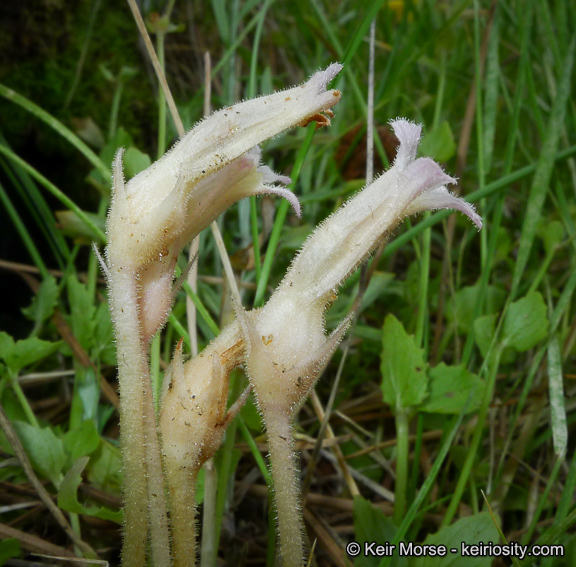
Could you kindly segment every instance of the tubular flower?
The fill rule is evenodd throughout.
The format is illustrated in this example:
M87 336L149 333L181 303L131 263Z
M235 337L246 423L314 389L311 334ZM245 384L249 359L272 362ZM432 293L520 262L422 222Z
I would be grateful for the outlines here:
M445 185L456 181L443 172L439 165L429 158L415 158L422 128L403 119L391 122L400 144L395 162L390 169L345 204L314 231L296 257L278 288L262 309L240 314L239 321L243 330L247 351L247 368L260 404L267 404L269 399L290 399L294 409L298 407L300 395L306 395L316 378L316 372L335 349L347 326L345 321L328 339L325 335L324 311L335 298L339 286L405 217L430 209L453 208L465 213L480 229L482 224L472 205L448 192Z
M289 183L291 179L273 173L268 167L260 165L260 151L257 145L293 126L314 121L320 126L329 124L330 109L339 101L340 91L326 89L327 85L342 68L336 63L314 75L303 85L270 95L246 101L216 112L195 127L158 161L125 184L122 172L122 151L115 158L113 198L107 225L108 241L112 243L107 250L109 270L130 269L138 272L143 338L147 341L163 323L170 307L173 271L180 249L206 227L233 203L250 195L272 193L288 199L298 215L301 211L296 197L288 190L279 185Z
M300 564L303 547L302 524L298 511L299 501L291 431L293 415L304 401L347 329L351 315L331 335L326 337L324 314L327 307L335 298L339 286L406 216L433 209L454 208L464 213L481 229L482 223L473 206L448 192L445 186L456 181L443 172L439 165L429 158L415 158L422 128L405 120L395 120L391 124L400 144L394 164L390 169L345 204L314 231L298 254L278 288L263 308L248 313L237 307L239 325L245 345L245 365L268 432L282 552L285 559L285 567Z

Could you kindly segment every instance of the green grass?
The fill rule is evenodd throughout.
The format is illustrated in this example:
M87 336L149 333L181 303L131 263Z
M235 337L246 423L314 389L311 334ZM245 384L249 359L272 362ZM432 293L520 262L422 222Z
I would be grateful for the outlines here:
M362 185L344 177L346 161L363 162L361 132L367 121L368 38L370 22L376 17L375 125L382 126L399 115L419 123L447 172L459 176L458 192L476 204L485 224L480 234L465 219L436 211L400 226L377 260L352 337L335 398L331 425L345 455L377 445L361 457L345 460L345 471L321 452L307 500L318 565L342 565L347 541L455 543L452 526L498 538L480 491L484 492L506 541L564 545L566 556L534 562L549 567L574 564L574 422L576 243L576 108L574 101L575 10L568 0L500 0L494 9L488 0L367 2L362 10L356 1L213 2L174 2L170 21L179 26L156 41L183 121L188 128L201 118L204 93L202 55L208 49L212 59L212 108L219 108L239 100L297 84L334 60L344 61L346 69L335 82L343 94L330 128L315 132L313 126L284 134L264 145L263 158L275 171L292 176L294 193L302 197L303 217L296 220L286 203L275 200L268 238L261 250L251 251L265 225L262 199L233 206L218 222L240 280L244 307L263 305L307 234ZM102 395L102 380L115 387L115 354L105 288L89 243L104 244L103 226L109 201L111 159L119 144L132 149L128 167L135 171L174 142L175 128L138 44L137 28L125 25L129 8L121 4L95 11L95 30L84 47L89 21L85 8L67 46L58 82L44 52L22 55L22 66L11 65L0 86L0 110L11 117L0 126L0 193L5 244L0 255L3 271L27 273L28 294L19 283L4 291L5 313L0 322L0 402L21 438L36 473L56 495L73 464L81 457L90 456L78 503L89 511L118 508L121 483L114 395ZM209 566L217 555L239 565L241 555L273 565L274 536L269 527L266 497L241 483L264 485L267 453L258 413L250 403L228 432L207 488L204 538L216 549L202 563ZM191 338L186 319L186 296L198 307L198 342L202 349L233 314L212 234L201 236L198 291L185 288L177 295L174 312L153 348L157 389L179 337ZM383 323L389 313L397 318L428 364L427 395L397 412L383 402L381 364ZM118 563L119 533L109 519L92 520L71 509L71 528L113 565ZM1 521L62 548L75 549L52 517L13 506ZM460 386L469 394L474 374L485 385L459 405L446 396L444 412L427 410L438 368L466 368ZM14 487L28 482L2 433L0 480L12 483L10 504L27 501ZM348 311L360 287L358 273L343 287L326 320L334 327ZM315 440L320 426L310 403L300 413L298 439ZM316 389L326 405L342 354L337 353ZM76 118L93 118L104 143L83 141ZM406 565L398 558L368 558L358 565ZM65 104L77 67L83 48L87 54L72 98ZM232 397L243 389L246 378L237 370L230 389ZM384 503L383 487L396 493L400 509ZM116 82L107 83L98 67L103 63L117 75ZM346 477L351 470L364 501L359 501ZM320 505L321 496L338 497L338 513L328 504ZM385 141L376 140L376 152L386 164ZM58 222L53 211L72 211L67 223ZM106 50L102 39L115 32L114 49ZM302 462L305 467L313 447L307 443ZM25 433L34 426L44 443ZM138 75L120 73L127 66L137 67ZM401 428L398 449L395 444L397 423ZM19 557L30 551L21 542ZM13 347L7 336L23 340Z

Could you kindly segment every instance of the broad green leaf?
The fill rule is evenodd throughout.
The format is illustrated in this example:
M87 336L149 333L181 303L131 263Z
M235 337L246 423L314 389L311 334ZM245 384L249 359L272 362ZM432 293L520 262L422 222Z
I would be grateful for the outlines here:
M375 542L379 545L383 545L387 542L392 541L397 530L391 518L385 515L382 510L378 509L360 495L354 498L353 508L355 540L361 547L362 551L354 560L354 567L378 567L381 561L381 557L363 553L365 543ZM401 556L389 546L392 559L390 565L394 567L403 567L407 565L407 558Z
M408 562L409 567L488 567L492 565L493 557L489 555L480 557L462 556L462 545L470 545L487 544L491 542L495 543L499 542L499 534L488 512L484 512L468 517L462 518L451 525L443 528L436 533L427 537L424 542L425 545L444 546L448 549L445 557L411 557ZM453 554L452 549L457 550Z
M89 457L85 456L78 459L67 472L61 484L58 495L58 506L62 509L72 513L81 514L92 516L122 524L123 520L123 513L121 509L116 511L105 507L87 507L82 505L78 500L77 494L78 488L82 480L82 473L89 461Z
M475 307L479 300L480 285L478 285L464 287L457 291L453 299L449 300L446 312L448 319L457 323L459 332L467 332L473 324L473 319L475 312ZM507 293L503 290L494 286L487 286L485 293L484 314L492 314L501 310L504 304Z
M436 161L445 162L452 158L455 154L456 146L451 128L448 122L444 121L431 131L424 135L419 146L419 154L423 156L427 156L432 158Z
M4 565L8 559L17 557L20 553L20 542L14 538L11 538L0 541L0 566Z
M55 435L51 428L37 428L25 422L15 421L13 425L35 471L51 481L54 486L59 487L63 475L62 471L66 464L66 457L62 440Z
M447 414L454 414L459 415L470 398L466 413L472 413L479 408L483 393L485 384L477 375L470 372L463 366L448 366L443 363L429 370L429 385L430 389L429 396L420 409L425 412Z
M114 75L106 65L102 63L100 63L98 67L101 74L102 74L106 81L111 82L109 83L114 83L116 79Z
M101 439L100 445L96 451L91 455L91 461L87 474L89 481L102 490L118 494L121 492L122 478L122 471L121 454L119 449L110 443Z
M96 313L96 309L94 305L94 299L87 289L85 285L80 283L75 276L69 276L67 284L70 307L70 311L69 322L75 337L86 351L90 353L95 343L94 335L96 325L94 319Z
M149 167L152 163L150 157L146 154L134 147L129 147L126 151L123 157L124 171L126 179L130 179L140 172Z
M33 337L15 342L11 336L4 332L0 332L0 360L2 358L13 376L17 376L22 368L29 366L49 356L58 350L61 344L60 342L49 342Z
M507 346L511 346L521 353L532 348L539 342L546 337L548 330L548 323L546 306L540 293L532 293L521 299L511 304L506 314L503 326L502 335L502 341Z
M381 363L382 382L381 386L384 401L390 405L395 411L404 410L421 403L425 398L427 390L426 364L424 360L423 351L417 347L412 336L408 335L399 321L392 315L388 315L384 322Z
M97 449L100 443L100 437L96 428L94 421L88 420L83 422L80 426L67 432L63 439L64 448L70 456L71 462L77 461L80 457L88 456Z
M8 334L6 332L0 331L0 359L7 360L11 355L14 348L15 342L13 338Z
M13 388L6 388L0 379L0 404L10 422L19 421L29 422L29 418ZM9 454L13 452L7 440L6 439L6 445L1 447L3 448L8 447ZM0 362L0 376L6 375L2 364ZM5 438L3 433L0 429L0 438Z
M49 275L44 278L37 293L28 307L22 309L22 313L28 318L35 322L33 333L34 336L37 333L41 326L52 314L56 305L59 292L57 283L53 276Z

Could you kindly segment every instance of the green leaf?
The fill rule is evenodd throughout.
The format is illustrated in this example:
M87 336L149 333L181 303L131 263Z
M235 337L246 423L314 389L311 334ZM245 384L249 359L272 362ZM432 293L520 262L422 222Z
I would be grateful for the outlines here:
M462 545L476 545L480 543L499 542L499 534L488 512L484 512L472 516L463 518L451 525L443 528L436 533L427 537L424 542L425 545L444 546L448 549L445 557L411 557L408 562L409 567L491 567L493 557L489 555L480 557L461 556ZM450 549L456 549L457 553L452 553Z
M150 157L146 154L134 147L129 147L126 151L123 157L124 171L127 180L129 179L150 166L152 162Z
M548 323L546 306L540 293L532 293L521 299L511 304L506 314L503 326L502 337L503 343L507 346L511 346L521 353L530 349L547 336L549 323Z
M43 323L52 315L57 302L59 292L56 280L53 276L49 275L44 278L37 293L28 307L22 309L22 313L28 318L35 322L33 333L34 336L38 331Z
M423 156L427 156L432 158L436 161L445 162L451 159L455 154L456 150L456 146L451 128L448 122L444 121L431 131L424 135L419 146L419 154Z
M92 420L97 421L98 415L99 400L101 394L99 377L92 367L84 367L76 363L76 371L72 404L70 419L70 428L78 428L85 420Z
M62 509L73 513L96 517L101 519L108 520L121 524L123 521L123 514L122 510L115 511L105 507L86 507L79 503L77 496L77 491L82 479L82 472L88 463L89 457L84 456L78 459L68 471L61 484L58 495L58 506Z
M90 226L73 211L67 210L62 210L54 212L58 221L58 225L63 234L72 238L78 243L87 245L91 245L96 239L97 245L106 243L100 238L95 238L94 232ZM105 231L105 219L100 215L94 213L83 211L84 215L91 220L94 225L100 229L103 234Z
M110 167L118 149L122 147L126 148L134 145L132 137L123 127L119 127L116 132L115 136L105 145L100 154L101 159L106 165Z
M11 538L0 541L0 566L4 565L8 559L17 557L20 553L20 543L16 538Z
M456 322L460 332L466 333L472 325L475 312L475 307L479 300L480 285L478 285L464 287L457 291L453 299L449 301L446 313L449 320ZM485 293L485 314L492 314L501 310L504 304L507 293L503 290L494 286L487 286Z
M99 150L105 145L105 139L102 130L92 117L89 116L81 119L76 119L74 125L74 131L84 142L90 146Z
M15 342L11 336L5 332L0 331L0 358L6 361L9 360L13 350L14 350Z
M95 343L94 337L96 324L94 320L96 312L94 304L94 298L87 289L85 285L80 283L74 275L68 278L67 286L70 305L70 314L69 321L75 337L86 351L90 353Z
M64 448L69 455L72 463L82 457L87 456L94 452L98 447L100 443L100 437L93 420L88 420L83 422L80 426L66 433L63 440Z
M412 336L408 335L399 321L392 315L388 315L385 320L383 331L383 336L381 360L381 371L383 379L381 385L384 401L390 405L394 411L403 410L419 404L424 400L427 390L426 364L424 360L423 351L417 347Z
M360 495L354 498L353 508L355 540L363 550L365 543L376 542L380 545L392 541L397 530L391 518L385 515L382 510L378 509ZM378 567L382 557L369 555L362 552L354 559L354 567ZM392 559L390 565L394 567L403 567L407 565L407 558L399 555L396 550L392 551L392 546L388 546Z
M110 492L119 494L121 492L122 478L122 471L121 454L119 449L110 443L101 439L100 445L96 451L91 455L91 463L87 474L89 481L101 489Z
M44 477L50 480L54 486L59 487L61 481L63 476L62 472L66 464L66 457L62 440L58 438L50 427L42 428L35 427L25 422L15 421L13 425L35 471Z
M430 395L421 407L421 411L435 413L459 415L470 398L466 413L472 413L479 408L483 393L485 384L477 375L470 372L463 366L448 366L442 363L429 371L430 385Z
M29 366L49 356L58 350L61 345L61 342L52 342L46 341L33 337L15 342L11 336L4 332L0 332L0 359L3 359L13 376L17 376L22 368Z

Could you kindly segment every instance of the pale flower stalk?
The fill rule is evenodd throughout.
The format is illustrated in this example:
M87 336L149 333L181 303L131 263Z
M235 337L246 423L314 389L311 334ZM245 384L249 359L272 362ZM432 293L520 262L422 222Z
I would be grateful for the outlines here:
M174 294L173 274L178 255L183 247L231 204L248 195L274 193L289 199L298 213L300 208L293 194L277 184L289 181L260 164L258 144L293 126L314 121L321 125L329 124L330 110L340 99L339 91L326 89L327 85L341 69L341 65L334 64L314 75L303 85L267 96L237 104L215 113L200 123L181 140L161 159L126 183L123 177L121 151L115 159L112 202L107 225L106 271L110 292L110 304L116 332L121 403L120 414L125 486L125 523L122 565L140 567L146 563L148 537L155 567L172 565L171 542L160 447L149 374L147 344L166 321Z
M330 335L326 337L324 314L343 282L391 232L407 216L431 209L453 208L465 213L480 229L483 224L471 205L449 193L445 186L455 182L431 158L415 158L422 128L405 120L396 120L391 124L400 144L393 167L345 204L314 231L296 257L278 288L264 307L247 313L238 308L238 318L245 345L245 365L267 429L278 519L281 551L285 567L299 567L305 547L300 508L299 483L293 448L292 424L295 414L305 400L348 327L351 315Z

